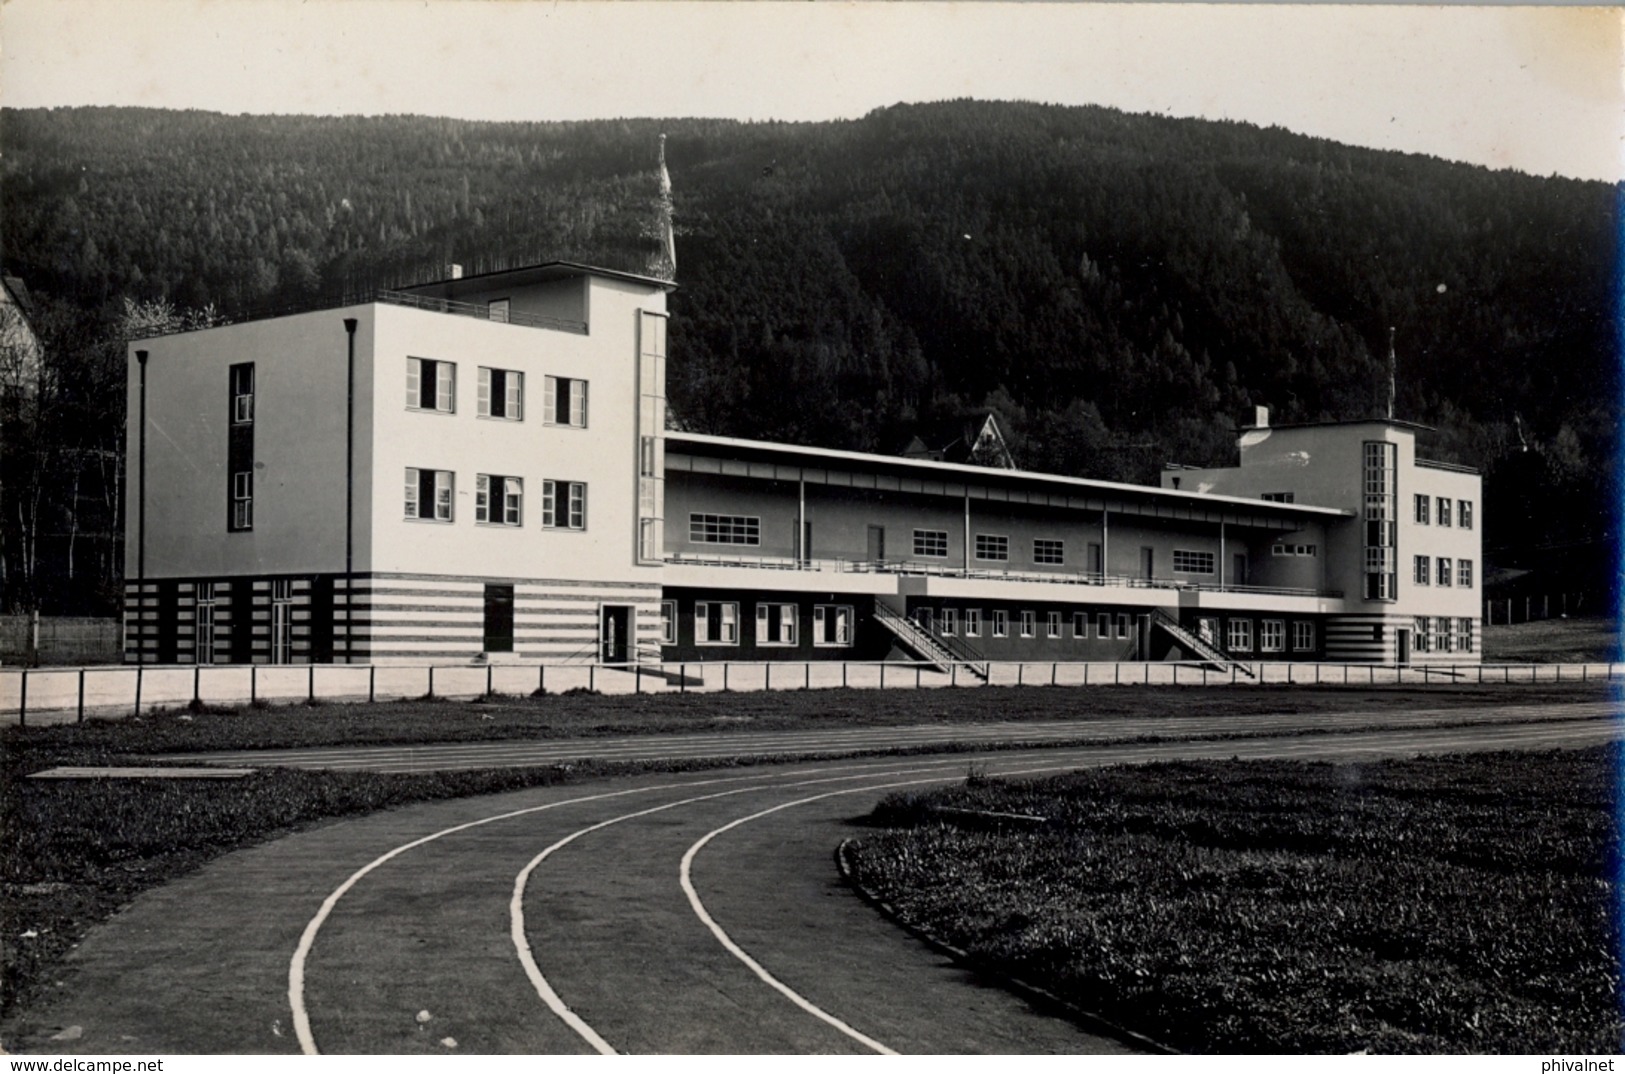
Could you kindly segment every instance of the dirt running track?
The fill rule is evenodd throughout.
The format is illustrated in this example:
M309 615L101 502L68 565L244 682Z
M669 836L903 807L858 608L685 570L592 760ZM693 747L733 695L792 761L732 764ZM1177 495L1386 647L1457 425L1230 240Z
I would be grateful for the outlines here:
M233 854L144 897L87 937L70 962L55 998L37 1005L7 1049L93 1053L299 1052L354 1053L793 1052L1109 1052L1126 1045L1085 1032L979 980L894 927L840 884L831 850L888 787L956 782L972 761L989 772L1047 772L1100 764L1207 756L1357 758L1453 750L1588 745L1620 736L1617 720L1551 718L1537 724L1368 732L1314 736L837 761L599 782L412 807L326 827ZM71 1042L50 1039L72 1025L82 1030Z

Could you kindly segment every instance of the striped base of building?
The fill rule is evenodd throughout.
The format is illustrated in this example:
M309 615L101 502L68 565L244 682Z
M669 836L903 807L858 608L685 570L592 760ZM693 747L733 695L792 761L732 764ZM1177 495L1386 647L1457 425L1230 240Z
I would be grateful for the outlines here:
M1417 619L1412 616L1368 614L1329 617L1325 622L1326 661L1340 663L1406 664L1410 666L1475 664L1481 661L1479 641L1476 630L1468 634L1464 643L1459 634L1454 637L1448 650L1441 649L1436 636L1424 650L1418 647Z

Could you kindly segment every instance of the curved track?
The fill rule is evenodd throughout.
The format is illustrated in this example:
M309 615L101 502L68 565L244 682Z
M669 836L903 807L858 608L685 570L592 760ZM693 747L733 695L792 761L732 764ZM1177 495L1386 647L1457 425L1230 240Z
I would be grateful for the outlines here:
M1617 737L1615 721L1548 716L1538 723L1199 742L837 761L601 782L412 807L310 831L229 856L148 895L85 940L60 999L39 1008L17 1045L91 1052L777 1052L782 1053L1119 1051L1124 1045L1083 1031L975 978L884 921L839 883L830 857L833 847L887 790L956 782L971 762L991 773L1046 773L1090 765L1192 757L1364 757L1447 750L1582 745ZM66 1025L82 1025L83 1035L68 1046L48 1039Z

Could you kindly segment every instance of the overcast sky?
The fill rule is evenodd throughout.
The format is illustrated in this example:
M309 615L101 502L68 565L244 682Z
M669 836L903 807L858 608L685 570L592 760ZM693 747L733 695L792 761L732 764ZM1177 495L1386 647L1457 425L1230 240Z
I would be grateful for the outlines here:
M706 116L788 120L850 118L891 103L966 96L1114 106L1137 112L1248 120L1367 146L1407 150L1535 173L1625 179L1625 107L1621 9L1029 3L660 3L515 0L6 0L0 11L0 100L12 107L119 104L261 113L413 113L481 119L550 120L637 116Z

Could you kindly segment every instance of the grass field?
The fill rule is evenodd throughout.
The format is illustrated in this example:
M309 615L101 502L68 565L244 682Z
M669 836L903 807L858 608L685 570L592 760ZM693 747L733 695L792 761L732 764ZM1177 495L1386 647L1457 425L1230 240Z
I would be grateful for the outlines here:
M1485 663L1570 663L1616 661L1620 659L1620 634L1618 622L1612 618L1582 618L1551 619L1519 624L1482 626L1482 656Z
M1294 687L1072 689L1043 687L950 691L849 691L641 696L550 695L537 698L495 698L476 703L442 701L186 712L54 727L0 729L0 937L0 1014L16 1007L86 930L141 892L231 850L329 820L424 800L454 797L638 771L715 767L723 761L672 765L593 765L422 775L392 775L268 770L234 781L30 781L26 775L56 765L140 764L148 754L280 747L575 737L615 734L801 729L885 725L1214 714L1475 707L1556 697L1603 697L1606 686L1568 685L1351 689Z
M926 929L990 966L1043 987L1092 1012L1179 1049L1215 1052L1614 1053L1621 1047L1619 936L1615 915L1619 836L1614 821L1618 748L1568 752L1487 754L1351 765L1274 762L1204 762L1089 771L1039 782L971 780L953 791L888 798L871 819L889 829L848 846L857 881L909 923ZM1009 831L944 822L941 806L1044 817L1039 827Z

